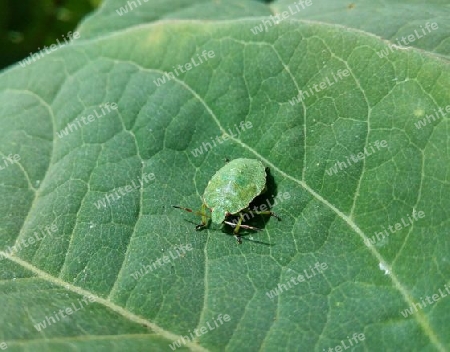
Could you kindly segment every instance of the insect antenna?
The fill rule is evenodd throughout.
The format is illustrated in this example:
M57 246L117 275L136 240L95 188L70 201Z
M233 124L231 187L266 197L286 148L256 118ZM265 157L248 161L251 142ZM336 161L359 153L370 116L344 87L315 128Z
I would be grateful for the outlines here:
M195 227L197 231L204 229L207 226L210 216L209 216L205 213L207 208L205 204L202 204L202 211L193 211L192 209L179 206L171 205L175 208L181 209L194 214L202 217L202 221L201 224L200 224Z
M179 209L181 209L194 214L200 216L209 218L211 217L204 213L199 211L195 211L189 208L184 207L180 206L172 205L172 207Z

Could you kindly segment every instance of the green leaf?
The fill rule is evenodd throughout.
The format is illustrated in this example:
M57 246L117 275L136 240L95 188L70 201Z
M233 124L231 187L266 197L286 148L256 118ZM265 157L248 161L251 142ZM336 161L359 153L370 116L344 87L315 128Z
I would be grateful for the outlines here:
M355 27L291 19L253 35L254 28L271 17L259 17L272 9L258 2L245 1L239 13L238 2L143 2L126 16L113 16L121 1L108 1L80 26L80 39L24 66L18 65L1 74L0 203L0 304L3 308L0 323L0 349L4 341L10 351L108 350L171 351L176 341L185 349L197 351L324 351L346 343L355 334L354 350L385 351L446 351L450 345L450 299L444 295L449 286L449 175L448 118L450 110L450 79L447 52L428 45L428 51L392 49L386 57L376 54L387 48L387 41ZM271 209L283 219L254 219L261 232L244 231L243 245L238 245L228 229L214 225L198 233L194 228L201 218L170 206L177 205L200 209L203 191L212 175L230 158L257 158L270 168L269 193L279 199ZM72 307L80 308L57 321L58 310ZM192 341L190 334L203 327L207 331ZM241 123L251 122L252 127L235 131ZM419 309L404 317L405 310L416 305ZM293 101L301 92L308 92L298 104ZM35 326L46 321L47 326L39 332ZM231 319L220 324L219 314ZM268 298L278 286L282 291ZM20 161L5 157L18 154ZM186 72L174 71L182 64Z
M417 0L392 0L387 3L383 1L364 0L352 3L346 0L331 1L327 0L310 0L311 5L307 7L306 0L303 0L304 6L295 6L292 0L280 0L273 3L273 13L280 13L291 10L296 13L289 18L299 18L356 28L382 37L400 45L414 47L444 55L448 57L450 53L450 24L448 20L450 13L447 0L434 0L425 2ZM427 23L436 23L437 28L430 30L426 27ZM402 43L402 37L407 38ZM408 41L410 34L412 36Z

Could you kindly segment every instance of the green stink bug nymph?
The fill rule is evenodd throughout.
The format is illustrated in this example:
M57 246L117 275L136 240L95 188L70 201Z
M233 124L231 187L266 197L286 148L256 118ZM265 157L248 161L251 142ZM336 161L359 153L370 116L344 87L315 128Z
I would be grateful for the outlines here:
M234 227L234 234L239 244L242 242L239 233L240 228L255 230L260 230L251 226L242 224L244 218L242 213L251 213L274 216L279 220L281 219L271 211L250 211L248 207L255 198L266 190L266 173L264 165L258 160L239 158L229 162L219 170L215 174L208 183L203 195L203 202L201 211L195 212L188 208L177 206L172 207L186 210L202 217L202 223L195 228L199 230L207 226L209 216L205 213L208 208L211 212L211 219L214 224L227 224ZM238 217L238 220L230 221L229 217Z

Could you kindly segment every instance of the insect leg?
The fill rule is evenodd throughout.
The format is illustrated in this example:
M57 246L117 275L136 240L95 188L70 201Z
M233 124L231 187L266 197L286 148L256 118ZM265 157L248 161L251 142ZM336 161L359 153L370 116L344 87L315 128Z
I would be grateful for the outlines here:
M192 209L174 205L171 205L175 208L181 209L194 214L202 217L202 223L198 225L196 225L196 230L200 230L206 227L208 220L209 216L206 214L206 210L207 208L205 204L202 204L202 208L201 211L193 211Z
M245 229L249 229L257 231L261 229L251 226L242 224L243 218L241 213L239 213L239 219L237 223L229 221L224 221L224 223L234 227L234 231L233 232L236 239L239 244L243 243L242 242L241 238L239 235L239 229L241 228Z
M258 231L262 230L262 229L247 225L243 224L242 225L241 223L240 228L253 230ZM226 221L224 221L224 223L229 225L233 227L237 226L237 224L232 222Z
M203 203L202 206L201 214L202 218L202 222L201 224L196 226L196 230L200 230L206 227L207 225L209 216L207 215L206 214L206 210L207 208L205 203Z

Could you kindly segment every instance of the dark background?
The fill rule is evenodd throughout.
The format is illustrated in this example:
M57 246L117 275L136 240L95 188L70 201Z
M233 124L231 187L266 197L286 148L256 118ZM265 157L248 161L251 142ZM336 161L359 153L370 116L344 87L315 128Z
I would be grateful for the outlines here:
M37 52L39 47L47 46L56 43L56 38L63 39L62 35L66 36L69 31L73 32L82 18L87 14L93 11L101 2L100 0L0 0L0 70L19 61L33 53Z
M0 0L0 71L34 53L39 52L38 48L42 48L57 43L55 38L62 39L67 36L68 31L74 31L81 20L89 13L96 9L103 0ZM272 2L274 0L254 0L266 3ZM124 0L124 4L128 1Z

